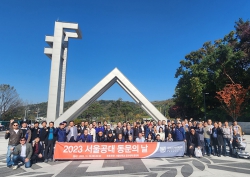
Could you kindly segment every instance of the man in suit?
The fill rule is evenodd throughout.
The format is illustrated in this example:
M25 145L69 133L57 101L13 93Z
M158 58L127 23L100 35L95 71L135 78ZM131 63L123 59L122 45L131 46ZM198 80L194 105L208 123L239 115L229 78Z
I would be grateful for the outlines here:
M20 144L16 146L13 150L13 162L14 164L13 169L17 169L18 167L18 162L23 162L25 164L25 168L29 168L31 165L31 159L30 161L33 152L32 147L30 143L26 143L26 138L23 137L22 139L21 137Z
M127 129L124 130L125 141L128 141L129 136L132 135L133 138L134 135L133 128L132 130L130 125L127 125Z
M83 121L82 121L80 126L78 126L78 136L79 136L84 133L85 128L86 130L85 126L85 122Z
M70 121L69 124L69 126L68 126L66 131L68 132L69 130L69 132L67 136L67 141L70 142L76 142L78 134L77 128L78 127L74 126L74 122L72 121Z

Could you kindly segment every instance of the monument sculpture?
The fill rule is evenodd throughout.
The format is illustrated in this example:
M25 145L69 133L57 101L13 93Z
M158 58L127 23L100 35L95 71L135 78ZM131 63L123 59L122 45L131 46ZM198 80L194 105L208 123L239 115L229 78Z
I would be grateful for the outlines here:
M115 83L117 83L132 97L134 101L138 104L156 121L161 120L167 120L139 91L117 68L114 69L106 76L96 85L80 99L67 110L63 113L64 106L64 102L66 79L67 58L68 48L68 44L69 38L81 39L82 35L78 23L73 23L61 22L55 21L54 36L46 36L45 40L50 47L44 49L44 53L51 59L51 65L50 80L48 101L47 116L47 121L54 121L56 125L63 121L69 121L74 119L78 116L84 111L106 91Z

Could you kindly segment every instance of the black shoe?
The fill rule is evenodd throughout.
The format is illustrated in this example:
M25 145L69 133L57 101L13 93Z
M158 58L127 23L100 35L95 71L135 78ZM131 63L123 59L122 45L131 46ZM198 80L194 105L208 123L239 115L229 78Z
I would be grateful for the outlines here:
M47 160L50 162L54 161L50 158Z
M221 157L221 155L218 155L218 157Z
M44 162L47 163L48 163L48 159L45 159Z

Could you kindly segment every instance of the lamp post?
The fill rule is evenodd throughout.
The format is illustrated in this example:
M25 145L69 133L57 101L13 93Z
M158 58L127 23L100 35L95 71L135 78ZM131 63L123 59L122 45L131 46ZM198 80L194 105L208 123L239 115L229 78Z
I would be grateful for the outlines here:
M205 95L208 95L210 93L203 93L204 103L204 118L206 122L206 108Z

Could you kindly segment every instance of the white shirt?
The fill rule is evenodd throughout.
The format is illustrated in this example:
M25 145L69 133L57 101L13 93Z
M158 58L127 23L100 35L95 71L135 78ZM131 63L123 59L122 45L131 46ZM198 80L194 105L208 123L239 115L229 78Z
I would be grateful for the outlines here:
M15 132L16 133L20 130L16 129L18 130L13 129Z
M71 136L71 137L74 136L73 127L70 128Z
M21 152L20 156L26 158L26 144L22 145L21 146Z
M96 136L96 131L93 127L91 130L88 128L89 135L92 135L93 137L93 142L95 142Z

